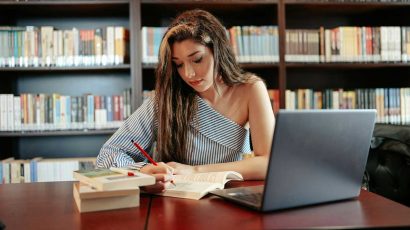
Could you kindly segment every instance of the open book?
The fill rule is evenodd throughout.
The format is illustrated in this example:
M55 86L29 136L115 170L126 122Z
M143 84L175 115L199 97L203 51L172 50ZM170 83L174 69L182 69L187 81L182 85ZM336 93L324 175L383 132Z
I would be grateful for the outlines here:
M174 197L200 200L204 196L210 191L217 189L223 189L226 183L231 180L243 180L242 175L237 172L231 171L224 171L222 172L217 172L201 173L186 175L175 175L174 180L175 186L170 186L162 193L158 193L157 195L167 196Z

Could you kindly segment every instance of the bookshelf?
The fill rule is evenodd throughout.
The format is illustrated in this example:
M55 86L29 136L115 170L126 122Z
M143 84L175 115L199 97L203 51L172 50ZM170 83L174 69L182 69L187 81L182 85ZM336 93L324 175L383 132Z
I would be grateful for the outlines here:
M280 77L285 79L285 89L295 90L302 89L310 89L320 91L331 89L335 90L342 89L346 91L351 90L355 91L358 98L357 90L366 89L388 89L408 88L410 84L408 76L410 69L410 63L400 57L403 52L403 31L396 36L387 37L395 33L389 28L398 26L400 30L410 25L408 21L403 18L410 13L410 3L406 1L379 1L375 0L357 1L317 0L309 1L282 0L285 30L306 30L313 29L318 30L321 26L324 30L337 28L344 33L342 39L346 39L347 30L353 28L356 41L363 42L358 44L348 44L355 47L354 51L358 50L350 61L349 58L336 61L328 59L319 63L311 62L300 62L284 61L280 68L284 68ZM392 40L398 39L398 44L390 43L390 48L397 49L399 53L398 59L383 57L383 43L383 37ZM369 50L368 43L368 31L363 30L371 27L371 33L370 50L382 56L380 59L369 59L363 58ZM399 124L404 121L388 120L379 117L377 122ZM380 51L375 50L374 42L379 39L382 44L378 44ZM384 113L390 113L401 112L395 109ZM389 93L389 105L398 103L390 101ZM387 35L382 33L388 27ZM401 105L407 102L401 98ZM282 109L285 104L281 104ZM370 100L369 104L374 103ZM383 96L387 97L385 92Z
M73 97L80 97L86 94L97 95L121 95L125 89L131 89L130 103L131 111L141 104L142 98L140 66L137 59L138 48L135 42L139 27L139 5L137 1L119 0L102 0L66 1L62 0L52 1L47 0L25 1L0 1L0 26L7 27L24 28L31 26L38 28L51 25L55 31L77 30L94 30L101 27L104 33L107 27L119 27L128 29L130 38L128 43L129 61L118 63L110 63L100 64L94 63L60 66L56 63L51 65L23 66L0 66L0 73L1 82L0 87L0 94L7 94L20 95L26 93L51 95L56 93ZM80 157L95 157L102 145L117 128L96 129L88 127L78 128L43 130L6 131L0 131L0 159L11 157L18 159L29 159L40 156L45 158Z
M0 26L40 26L48 24L60 29L76 27L81 28L96 28L110 25L123 26L129 29L130 39L129 47L130 61L121 65L58 67L18 67L8 68L0 67L0 93L12 93L16 95L24 92L41 93L51 93L56 92L72 95L81 95L85 93L102 94L115 94L128 87L132 88L132 110L136 109L143 102L143 90L153 90L155 81L154 76L155 64L142 62L142 27L166 27L178 13L190 9L201 8L209 11L218 17L227 28L234 26L277 26L278 34L278 61L261 63L244 62L240 64L245 70L256 73L266 81L268 88L279 90L280 107L284 108L289 100L286 96L286 90L309 89L320 90L341 88L346 90L364 88L401 88L410 87L410 62L396 61L356 61L316 62L306 61L300 62L286 61L287 30L318 30L322 27L328 30L339 27L375 27L410 26L410 21L404 20L410 13L410 3L406 1L388 1L366 0L361 1L343 0L206 0L197 1L181 0L113 0L55 1L47 0L9 1L0 1ZM69 131L65 130L46 132L0 132L0 158L12 156L19 158L34 158L37 153L57 157L78 154L95 156L103 143L116 129L106 130ZM57 142L59 147L46 145L51 142Z

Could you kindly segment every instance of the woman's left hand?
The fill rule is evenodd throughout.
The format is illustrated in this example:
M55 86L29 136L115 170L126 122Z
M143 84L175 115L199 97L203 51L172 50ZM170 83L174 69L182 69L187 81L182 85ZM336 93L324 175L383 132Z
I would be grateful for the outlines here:
M174 169L173 173L176 174L185 175L190 174L197 173L196 168L195 166L188 165L175 162L168 162L166 164Z

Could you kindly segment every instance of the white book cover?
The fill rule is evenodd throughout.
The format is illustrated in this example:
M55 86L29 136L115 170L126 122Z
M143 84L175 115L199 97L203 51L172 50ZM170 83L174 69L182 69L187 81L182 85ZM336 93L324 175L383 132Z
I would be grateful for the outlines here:
M14 129L14 104L14 95L12 94L7 94L6 96L6 100L7 106L6 104L7 110L7 130L9 131L13 131Z
M79 51L80 41L79 32L77 28L73 28L72 30L73 44L73 50L74 62L74 66L79 66L80 64L80 56Z
M340 96L338 91L333 91L332 94L332 100L333 98L332 103L333 109L339 109L340 106L339 103L340 105L339 100L339 96Z
M68 96L62 95L60 97L60 120L59 127L62 129L66 129L66 118L67 120L66 113L66 97Z
M64 61L62 62L66 65L64 66L73 66L74 64L74 42L73 31L71 30L64 30L64 55L65 63Z
M30 46L29 35L27 31L23 31L22 34L23 40L23 44L24 48L22 53L23 57L22 56L23 61L23 65L24 67L28 67L29 65L29 52Z
M106 30L107 34L106 38L107 40L107 60L108 58L107 64L109 65L113 65L114 63L115 57L114 59L115 51L115 30L113 26L108 26Z
M11 162L15 159L12 157L2 160L3 174L2 172L3 178L0 178L2 180L3 184L7 184L11 182L11 173L10 166Z
M380 28L380 41L381 59L383 61L389 61L389 40L390 36L389 35L389 31L388 27L383 26L381 27Z
M59 62L61 58L59 58L59 54L58 54L60 47L63 44L58 40L60 40L59 33L60 31L55 30L54 32L53 30L53 45L51 61L53 65L55 65L59 66Z
M408 58L406 46L407 38L407 31L406 33L407 28L405 27L401 27L401 48L402 62L408 62Z
M114 63L117 65L122 64L124 63L125 47L125 43L124 39L125 33L125 28L120 26L118 26L114 28L115 30L115 38L114 42L115 44Z
M52 62L52 61L54 46L53 32L54 28L51 26L42 26L41 29L41 45L42 53L41 51L42 57L42 66L51 66Z
M21 101L20 96L15 96L13 97L14 103L13 102L14 123L14 130L17 131L21 131Z
M7 125L7 98L6 94L0 94L0 130L3 131L7 131L8 126Z
M26 183L30 183L31 181L31 173L30 160L25 160L23 164L24 164L24 182Z

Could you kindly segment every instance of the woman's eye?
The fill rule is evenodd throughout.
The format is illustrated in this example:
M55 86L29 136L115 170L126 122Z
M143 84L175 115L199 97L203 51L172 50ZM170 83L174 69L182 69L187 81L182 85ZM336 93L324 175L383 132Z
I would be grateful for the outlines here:
M176 68L178 68L182 67L182 64L177 64L175 63Z
M200 63L202 61L202 57L199 58L194 61L196 63Z

